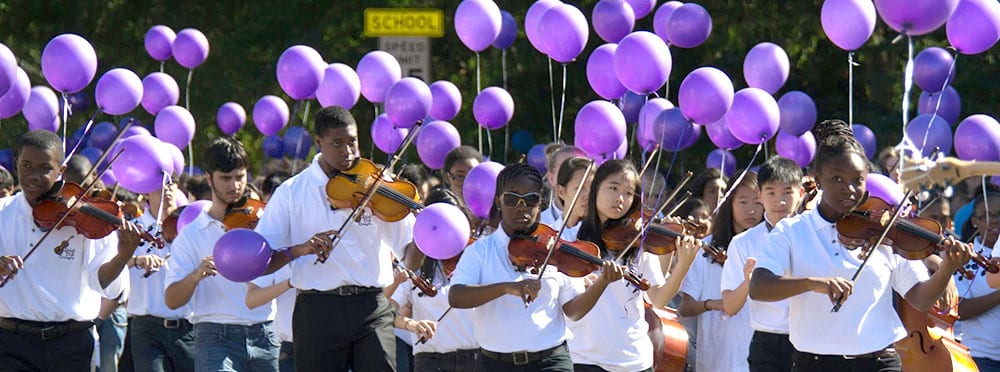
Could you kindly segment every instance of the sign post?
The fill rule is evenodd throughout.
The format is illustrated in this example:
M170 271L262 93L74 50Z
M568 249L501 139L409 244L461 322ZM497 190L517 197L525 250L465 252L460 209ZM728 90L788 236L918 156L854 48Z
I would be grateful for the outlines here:
M431 79L430 72L430 58L431 52L430 37L439 38L444 36L444 15L442 9L370 8L366 8L364 14L364 35L368 37L379 37L379 49L387 52L394 56L400 64L403 76L411 76L419 78L429 83Z

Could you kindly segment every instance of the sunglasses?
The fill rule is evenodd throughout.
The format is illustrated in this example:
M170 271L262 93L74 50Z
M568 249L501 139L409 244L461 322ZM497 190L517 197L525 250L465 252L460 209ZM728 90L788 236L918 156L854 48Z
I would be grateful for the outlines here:
M523 204L526 207L530 208L539 206L541 202L541 194L538 192L530 192L523 195L511 192L505 192L501 194L501 203L504 207L513 208L517 207Z

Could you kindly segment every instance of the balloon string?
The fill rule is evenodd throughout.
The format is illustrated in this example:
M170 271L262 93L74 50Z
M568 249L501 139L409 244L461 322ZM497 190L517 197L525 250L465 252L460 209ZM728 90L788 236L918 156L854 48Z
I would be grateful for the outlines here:
M848 94L848 107L849 111L848 118L848 124L853 126L853 93L854 71L855 62L853 61L854 53L852 50L848 54L849 85Z
M554 90L554 81L552 67L552 59L549 57L547 57L548 69L549 82L550 94L550 101L552 120L553 142L558 142L556 123L555 93Z
M476 88L477 96L481 91L481 64L480 53L476 51ZM483 145L482 126L477 125L478 149L481 154L483 151Z
M945 89L948 87L951 82L950 79L952 74L955 70L959 54L956 50L953 57L953 60L938 95L932 115L937 116L940 108ZM923 140L920 149L922 152L927 142L930 132L931 126L929 123L924 134ZM941 156L943 157L947 155L942 153Z
M559 110L558 125L557 140L561 139L561 135L563 123L564 114L565 110L566 96L567 64L562 64L563 75L562 76L561 104Z
M503 159L505 164L508 163L508 158L510 142L510 126L505 124L504 129L504 148ZM502 81L504 90L508 90L507 79L507 70L506 55L507 57L506 49L501 50L502 74Z
M190 110L190 89L193 73L193 69L189 69L189 72L186 79L185 92L185 109ZM188 145L188 155L189 161L188 174L189 178L193 173L194 162L193 153L193 143ZM161 67L162 69L162 62Z
M731 195L742 181L754 163L758 155L760 154L764 144L763 142L758 145L750 161L745 168L731 185L726 192L718 202L716 206L712 212L712 216L717 215L718 211L721 206Z

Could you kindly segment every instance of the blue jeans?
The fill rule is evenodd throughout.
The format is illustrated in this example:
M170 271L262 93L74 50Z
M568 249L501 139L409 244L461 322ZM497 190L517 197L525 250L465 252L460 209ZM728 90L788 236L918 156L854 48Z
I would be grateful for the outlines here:
M130 348L132 355L134 370L142 372L190 371L194 370L195 339L192 325L186 320L165 321L161 318L149 316L134 316L130 322Z
M981 372L1000 372L1000 361L995 360L987 358L973 358Z
M100 372L116 372L118 369L118 362L124 347L124 339L128 324L127 319L127 315L124 306L118 306L105 320L97 319L95 321L99 337L100 359Z
M272 372L278 370L278 357L280 344L273 330L271 321L248 326L212 323L199 323L194 325L196 345L195 358L195 371L213 372L218 371L263 371Z

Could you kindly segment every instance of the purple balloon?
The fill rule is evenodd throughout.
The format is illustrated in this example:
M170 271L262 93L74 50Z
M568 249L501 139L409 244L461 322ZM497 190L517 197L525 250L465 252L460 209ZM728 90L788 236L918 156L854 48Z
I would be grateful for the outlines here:
M868 158L873 160L877 147L877 141L874 132L868 127L862 124L852 124L852 131L855 137L862 146Z
M349 66L339 63L335 63L330 65L325 69L322 80L315 92L317 98L323 107L337 106L348 110L354 107L360 97L361 91L361 81L357 73Z
M14 116L20 112L30 96L31 90L30 81L25 71L21 68L17 68L17 76L15 80L8 90L0 98L0 119L6 119Z
M78 155L82 155L89 160L91 164L97 164L97 162L103 153L101 149L94 147L86 147L79 151Z
M669 37L668 43L682 48L693 48L698 46L705 42L711 33L712 27L712 20L710 15L706 9L695 3L687 3L674 10L667 21L666 33Z
M626 89L619 81L615 73L613 62L615 52L617 48L617 44L608 43L600 46L593 51L587 60L586 73L588 82L592 89L602 98L610 100L619 98L625 94Z
M94 126L91 130L86 143L88 147L92 147L100 149L108 149L114 140L118 132L117 126L109 122L100 122Z
M806 132L798 136L783 132L779 132L775 140L775 148L778 155L793 160L801 167L806 167L813 159L816 153L816 142L812 132Z
M875 6L881 19L894 30L907 35L915 36L927 34L942 26L957 7L959 0L874 0Z
M63 93L75 93L85 88L95 77L97 66L97 55L92 45L81 36L73 34L62 34L53 38L45 47L42 53L41 62L43 75L50 86Z
M633 11L635 19L637 20L642 18L649 14L656 5L656 0L625 0L630 7Z
M747 54L744 60L743 70L745 80L750 87L759 88L771 94L775 94L785 83L789 77L790 62L787 54L779 45L769 42L763 42L754 46Z
M574 123L575 139L581 148L586 152L592 154L602 154L614 152L625 138L626 128L626 122L623 114L615 105L607 101L597 100L586 104L578 112Z
M148 136L134 136L122 140L116 147L124 150L116 162L111 164L120 185L133 192L143 194L162 189L163 179L168 171L173 169L173 161L163 151L158 139Z
M0 43L0 92L7 92L10 88L15 83L17 78L18 66L16 58L11 50L4 44Z
M614 68L615 74L622 85L634 92L646 94L654 92L663 86L669 77L672 67L671 54L666 44L654 34L647 31L638 31L630 34L624 38L618 46L614 54Z
M942 91L938 93L930 93L925 92L921 93L918 103L918 114L935 114L943 119L950 124L956 122L961 113L961 101L958 93L952 86L948 86Z
M941 153L945 155L950 153L952 145L952 132L948 123L940 117L930 114L924 114L916 117L908 124L905 130L906 134L916 148L920 150L923 156L927 157L934 153L935 149L940 149Z
M825 0L821 10L821 24L827 37L837 46L844 50L851 51L858 49L867 42L874 30L877 18L875 6L870 0Z
M669 39L667 26L669 18L677 8L681 7L684 3L677 1L669 1L662 4L655 13L653 20L653 27L655 34L661 38L664 42L668 42Z
M759 144L772 138L778 130L780 122L780 109L772 96L765 91L757 88L745 88L736 93L730 110L726 115L726 120L732 134L743 142L749 144Z
M954 63L954 59L950 53L943 48L935 47L930 47L921 51L914 60L913 71L913 78L915 83L924 91L930 93L935 93L939 92L950 82L954 82L955 72L952 68Z
M246 119L246 111L240 104L233 102L227 102L218 109L216 116L216 120L219 127L222 132L230 136L240 130L245 123Z
M284 140L280 137L275 135L264 137L262 144L262 148L264 152L268 157L280 159L284 156Z
M154 128L156 137L181 149L186 148L193 138L195 130L195 121L191 113L183 107L174 105L164 108L156 117L154 123Z
M45 86L37 86L32 88L29 97L22 110L24 115L28 122L29 130L45 129L54 132L58 130L59 106L58 99L56 95L52 90ZM55 119L56 123L55 127L50 127Z
M433 83L429 86L432 98L430 112L430 117L436 120L448 121L454 118L458 113L462 105L462 96L457 86L449 81L444 80L440 80Z
M476 217L483 218L488 218L490 210L494 203L498 173L505 167L498 163L490 161L484 161L469 171L463 183L463 197L466 204Z
M716 146L722 149L732 150L742 146L743 142L736 138L730 131L725 116L719 120L705 125L708 137Z
M679 108L672 108L660 112L656 117L653 123L651 137L665 150L674 152L682 150L689 146L689 140L695 132L695 127L683 114Z
M406 128L401 128L394 126L388 118L386 114L381 114L373 122L371 128L371 136L376 146L383 152L390 154L395 153L404 140L410 130Z
M495 48L503 50L507 49L512 46L516 40L518 31L518 25L516 19L508 12L504 10L501 10L501 27L498 35L492 44Z
M195 69L206 60L210 50L208 39L201 31L191 28L180 30L172 44L172 51L174 59L182 66L189 69Z
M284 142L283 149L287 157L295 159L305 159L311 150L312 141L309 132L304 128L300 126L292 126L287 129L283 139Z
M726 177L731 177L735 171L736 163L735 156L726 150L717 148L717 149L711 151L706 159L706 168L713 169L720 169Z
M255 231L243 228L239 228L226 232L216 242L213 249L213 258L218 273L232 282L248 282L263 274L270 262L271 256L271 248L266 239Z
M450 123L443 121L433 121L424 125L417 136L415 143L419 157L423 163L433 170L441 169L443 167L445 158L448 152L460 146L460 137L456 128Z
M899 204L902 200L904 196L902 187L890 178L884 175L876 173L869 173L867 177L866 177L865 188L869 193L871 197L875 197L883 200L894 206Z
M271 95L267 95L258 100L254 107L252 114L252 120L259 131L266 136L274 135L287 125L289 118L289 109L287 105L281 98Z
M779 107L780 115L780 126L782 131L797 136L811 130L814 126L817 119L817 109L815 104L811 97L800 91L791 91L781 96L777 103Z
M493 0L464 0L458 6L455 12L454 19L456 33L463 44L470 49L476 52L481 52L490 46L496 39L500 33L502 25L502 16L499 8Z
M143 92L141 103L145 110L154 116L165 107L177 104L180 96L179 87L175 80L170 75L159 72L155 72L148 75L142 80Z
M411 77L405 77L394 84L389 90L385 98L385 112L392 123L397 126L403 128L410 128L418 121L425 118L431 109L432 98L431 91L425 82L417 78Z
M948 20L946 26L947 37L952 46L962 53L969 55L981 53L992 47L1000 38L1000 3L992 0L961 0Z
M357 72L361 85L361 94L369 101L373 103L382 103L388 91L391 86L401 79L402 75L401 68L397 60L390 54L383 51L378 50L367 53L359 62L357 68Z
M700 67L687 75L680 85L678 101L680 107L686 116L694 122L702 124L709 123L719 120L729 111L734 99L734 90L732 82L725 72L713 67Z
M162 25L157 25L150 28L145 35L144 44L147 53L154 59L161 62L169 60L172 55L172 45L177 35L170 27Z
M537 27L547 55L556 61L564 64L574 61L586 46L589 35L589 31L586 17L578 8L569 4L563 3L553 7L544 13Z
M212 204L210 200L198 200L187 205L178 217L177 228L178 233L182 231L184 227L197 218L200 213L208 211Z
M1000 123L995 119L987 115L981 114L977 114L968 117L959 124L955 132L954 138L955 150L960 159L966 160L983 161L996 161L1000 160Z
M561 2L557 0L538 0L529 7L525 17L525 32L528 39L535 49L544 54L548 54L544 48L545 46L542 37L539 33L538 26L542 17L548 10L557 5L561 5Z
M635 21L635 15L632 8L628 4L621 0L601 0L595 6L592 12L591 20L593 24L593 28L600 38L609 43L617 43L624 37L632 31Z
M671 109L675 107L672 102L663 98L654 98L648 100L639 111L636 137L641 147L645 149L651 141L654 145L658 142L653 135L653 129L654 123L661 112Z
M527 163L532 166L541 173L544 174L547 166L546 161L545 150L546 144L537 144L532 146L527 155Z
M459 255L468 243L471 232L471 228L467 217L457 206L441 202L426 206L416 217L413 227L413 241L424 254L431 258L441 260L452 258Z
M98 80L95 92L95 96L98 107L104 112L111 115L123 115L133 110L139 105L143 95L143 84L139 77L132 71L124 68L115 68L107 72Z
M493 130L501 128L507 124L512 119L514 112L514 103L513 99L507 91L499 87L487 87L481 91L474 101L473 106L473 113L475 118L479 125L487 129Z
M634 124L639 123L641 109L647 101L646 95L638 94L627 90L625 94L621 99L621 110L625 118L627 123Z
M296 100L307 99L315 93L324 77L324 72L327 66L322 57L315 49L304 45L295 45L285 50L279 58L276 71L277 79L282 90L292 98Z

